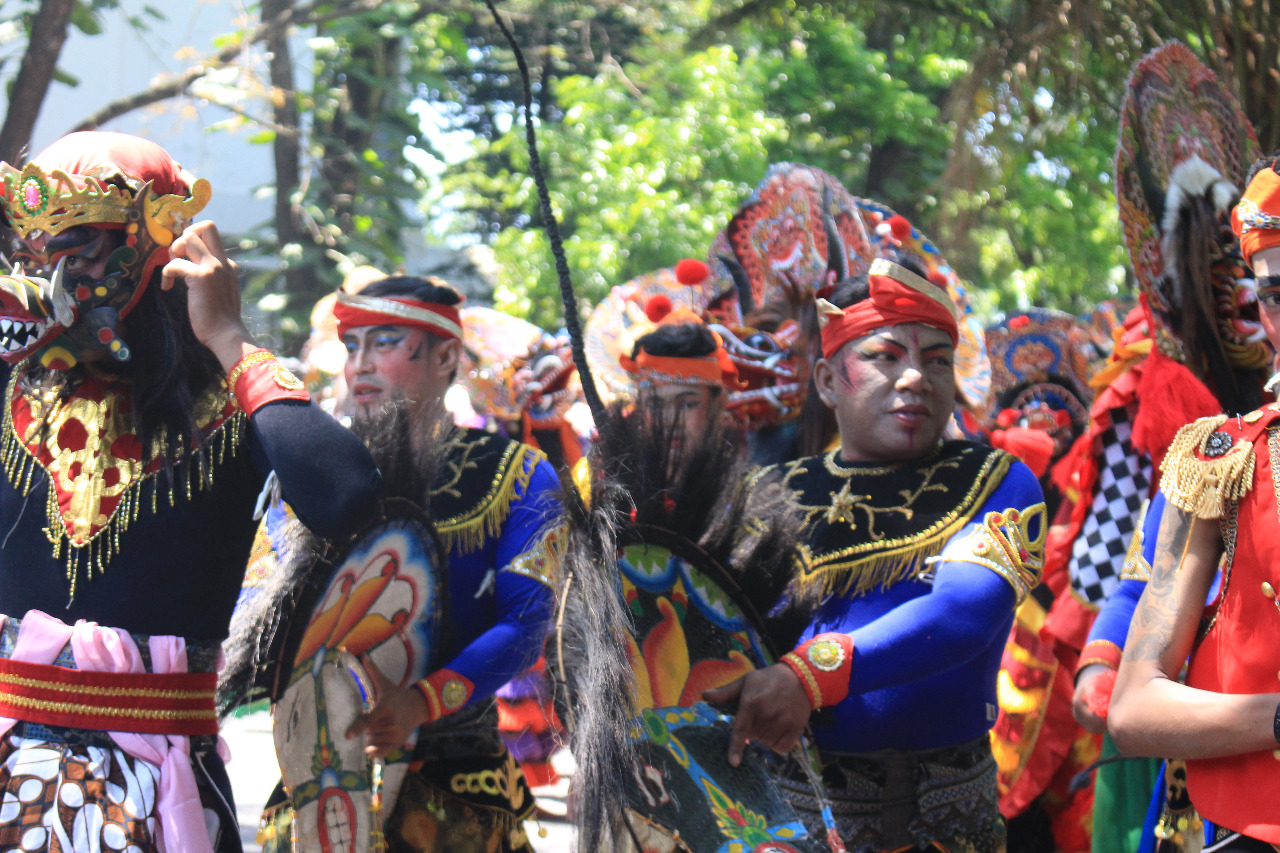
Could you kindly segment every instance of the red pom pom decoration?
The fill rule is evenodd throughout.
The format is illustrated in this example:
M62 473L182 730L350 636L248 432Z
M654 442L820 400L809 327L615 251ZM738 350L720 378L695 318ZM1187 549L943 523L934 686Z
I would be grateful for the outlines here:
M652 297L645 303L644 310L646 316L652 323L658 323L669 314L673 311L674 306L670 297L665 294L659 293Z
M678 262L674 269L676 279L682 284L688 286L700 284L711 274L707 264L699 260L686 258Z
M946 275L939 270L935 270L928 273L927 278L933 284L941 289L946 290L948 285L948 280Z
M911 237L912 231L912 227L909 221L903 215L896 214L887 220L894 238L900 242L906 240Z

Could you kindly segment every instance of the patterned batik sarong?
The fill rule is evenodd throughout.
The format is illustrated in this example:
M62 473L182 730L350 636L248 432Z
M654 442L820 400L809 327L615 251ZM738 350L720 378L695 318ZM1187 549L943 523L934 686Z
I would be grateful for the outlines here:
M70 853L136 853L156 850L158 766L130 756L103 734L22 723L0 740L0 849ZM210 737L201 745L193 744L192 763L211 843L216 853L240 853L242 848L223 766Z
M998 810L995 763L987 736L961 744L929 751L885 751L858 755L822 753L823 779L839 834L849 853L868 853L939 846L950 853L995 853L1004 849L1005 827ZM820 803L801 768L788 757L778 779L781 790L810 832L819 837L825 836Z
M163 778L161 763L127 753L108 733L19 721L0 737L0 850L53 851L60 853L147 853L160 850L161 804L174 782ZM184 825L208 835L207 839L165 838L165 853L205 848L218 853L241 853L242 848L228 781L215 736L175 737L140 735L132 737L186 742L202 819ZM186 646L184 668L191 672L212 671L219 653L216 643L206 647ZM9 618L0 629L0 657L12 658L21 626L18 620ZM153 672L149 638L132 634L133 649L143 670ZM59 667L77 668L70 642L51 661ZM195 803L185 802L184 808L191 810Z

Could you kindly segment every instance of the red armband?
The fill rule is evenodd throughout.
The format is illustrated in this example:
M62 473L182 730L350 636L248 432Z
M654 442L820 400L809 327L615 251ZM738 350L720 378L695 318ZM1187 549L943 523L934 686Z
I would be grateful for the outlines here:
M1081 654L1075 672L1076 677L1087 665L1102 664L1113 670L1118 670L1122 654L1122 650L1115 643L1105 640L1097 640L1087 643Z
M413 687L423 695L427 702L429 716L427 722L434 722L447 715L456 712L465 705L472 695L474 688L473 682L453 670L442 669L421 680L414 683Z
M260 349L243 356L227 374L227 385L236 404L247 414L251 415L265 404L279 400L297 400L305 402L311 399L303 383L279 362L272 353L264 349Z
M817 635L781 658L780 662L790 667L800 679L806 691L813 709L837 704L848 696L853 656L854 642L852 637L843 633L831 632Z

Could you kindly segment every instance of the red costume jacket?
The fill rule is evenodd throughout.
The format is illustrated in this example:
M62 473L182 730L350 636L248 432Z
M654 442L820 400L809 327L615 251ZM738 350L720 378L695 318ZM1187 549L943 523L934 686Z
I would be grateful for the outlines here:
M1280 586L1280 440L1280 404L1272 404L1240 418L1220 416L1198 420L1181 430L1166 456L1161 489L1173 504L1202 518L1218 518L1225 552L1220 594L1206 609L1201 635L1191 655L1186 684L1199 689L1228 694L1280 693L1280 606L1275 595ZM1280 753L1280 749L1219 758L1188 761L1188 791L1200 814L1216 823L1268 842L1280 842L1280 816L1271 797L1260 793L1280 788Z

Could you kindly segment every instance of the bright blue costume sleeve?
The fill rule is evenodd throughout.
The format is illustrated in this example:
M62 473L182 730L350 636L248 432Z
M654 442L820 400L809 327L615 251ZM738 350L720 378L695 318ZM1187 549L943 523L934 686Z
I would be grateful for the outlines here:
M1167 502L1163 492L1157 492L1147 510L1142 529L1142 537L1140 553L1141 563L1129 566L1130 561L1135 561L1139 554L1131 553L1125 564L1122 580L1101 607L1088 636L1088 643L1103 641L1111 643L1123 650L1132 618L1150 575L1150 568L1154 555L1160 520Z
M900 604L872 622L854 631L854 655L850 692L867 692L915 680L970 661L988 648L994 639L1007 637L1009 617L1015 606L1016 593L1010 583L987 567L969 562L939 560L931 593ZM970 523L955 536L963 539L987 512L1017 508L1024 509L1044 501L1038 482L1028 468L1018 462Z
M987 565L957 559L990 512L1029 511L1043 504L1043 494L1033 474L1023 463L1015 463L981 509L953 536L934 565L933 579L917 577L854 598L834 597L823 603L802 639L829 632L849 633L854 639L849 696L814 716L814 727L819 745L828 751L863 752L886 748L930 748L973 739L989 729L995 718L995 677L1020 593L1014 582ZM1042 511L1034 524L1046 523ZM1042 542L1042 530L1033 534Z
M452 670L470 680L475 687L467 704L486 698L537 660L552 618L559 558L565 540L557 476L548 462L539 458L524 493L515 499L500 534L491 538L479 552L465 555L450 554L450 619L459 651L439 668Z

